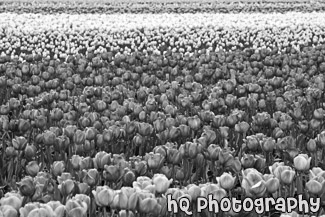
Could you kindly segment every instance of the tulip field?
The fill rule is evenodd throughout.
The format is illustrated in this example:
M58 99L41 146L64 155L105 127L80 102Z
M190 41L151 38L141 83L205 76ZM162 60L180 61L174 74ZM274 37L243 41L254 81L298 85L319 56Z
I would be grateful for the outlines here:
M230 217L325 216L325 1L285 0L242 1L192 0L94 0L45 0L0 0L0 217Z

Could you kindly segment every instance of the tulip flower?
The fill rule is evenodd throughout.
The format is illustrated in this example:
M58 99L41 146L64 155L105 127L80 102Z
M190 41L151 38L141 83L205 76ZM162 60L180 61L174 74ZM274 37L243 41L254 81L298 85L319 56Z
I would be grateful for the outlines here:
M35 192L35 188L34 181L32 177L27 177L23 178L18 184L19 184L19 189L22 195L24 196L31 197Z
M34 177L36 176L40 169L40 168L37 162L36 161L33 161L29 162L26 166L26 173L31 176Z
M280 180L278 178L274 177L272 179L272 177L268 179L267 179L265 184L266 186L267 192L268 192L272 194L274 193L279 189L280 185Z
M261 173L260 174L257 170L250 168L243 171L243 179L241 185L247 195L247 196L254 197L261 197L266 191L265 181L264 180Z
M111 207L115 209L115 208L125 210L128 208L128 197L125 192L124 192L120 190L118 191L117 191L114 197Z
M217 177L217 180L221 187L226 190L230 190L234 187L235 181L235 177L234 177L228 173L224 173L219 177Z
M24 150L27 144L27 139L25 137L19 136L21 137L14 137L16 138L12 139L12 143L13 147L17 150Z
M285 184L290 185L292 182L295 176L295 171L291 170L285 170L281 172L280 180Z
M66 204L66 212L68 217L85 217L87 216L87 212L88 208L87 203L79 200L73 199L69 199Z
M96 185L99 179L99 175L97 169L89 169L86 174L87 175L83 178L83 182L87 183L88 185L92 187Z
M86 137L86 136L85 132L80 130L76 130L76 131L73 136L73 142L78 145L84 144Z
M79 164L80 171L81 170L88 169L92 169L94 166L94 162L92 158L88 156L89 157L86 157L82 158ZM80 160L78 159L77 159L78 161ZM79 145L78 147L80 147Z
M306 188L308 191L309 192L315 195L322 196L325 191L325 179L322 177L316 177L316 178L309 180L306 184Z
M68 179L64 181L62 181L62 182L58 187L58 188L63 196L66 197L71 194L74 190L75 188L75 184L73 180L69 179Z
M148 178L150 177L143 176L139 176L136 181L134 181L132 185L133 185L133 189L134 188L141 190L148 186L149 185L153 184L152 183L152 179Z
M154 212L157 207L157 206L161 206L156 202L158 201L154 198L146 198L142 200L139 200L139 209L141 213L144 213L149 214Z
M100 169L104 169L105 164L106 165L109 165L111 161L111 154L105 153L107 152L101 151L103 152L98 152L95 157L94 160L94 164L95 168Z
M181 145L179 149L181 157L184 158L189 158L191 159L196 158L197 155L199 151L198 146L198 144L194 142L195 143L191 142L186 142L186 143Z
M317 149L317 145L315 140L314 139L310 139L307 143L306 147L308 151L314 153Z
M27 144L24 150L24 154L25 158L29 160L32 159L36 156L36 151L37 153L36 147L33 145L29 145Z
M127 168L125 168L125 171L123 177L123 183L127 186L129 186L135 181L136 177L135 173L131 170Z
M135 215L132 211L120 210L118 214L119 216L120 217L134 217Z
M51 208L54 212L55 213L55 217L63 217L65 213L65 206L63 205L58 201L51 201L46 204L46 205L50 207L51 207Z
M108 207L112 203L115 196L115 192L113 190L106 186L98 186L96 187L96 191L94 190L92 191L92 195L93 193L97 205L101 207Z
M157 193L161 193L162 194L166 192L169 186L172 182L174 180L168 180L166 176L161 174L155 174L153 178L152 177L153 183L155 186L155 187Z
M17 211L21 208L23 200L22 196L20 194L16 193L7 192L0 200L0 206L7 206L7 205L12 207L13 208Z
M118 166L114 165L105 165L104 168L103 175L106 181L107 180L109 182L114 182L118 180L120 178L121 174L120 169L119 170Z
M241 160L242 166L245 168L250 168L254 166L255 162L256 159L255 159L253 155L248 154L244 154Z
M70 162L74 170L79 170L82 159L79 155L73 155L70 160Z
M175 148L168 148L167 151L167 162L171 163L175 165L179 164L180 163L182 158L181 157L180 151Z
M53 162L51 170L53 174L55 177L59 176L63 173L65 169L65 165L63 161L57 161Z
M294 167L299 171L305 171L309 170L310 167L311 157L308 158L308 155L302 154L300 154L294 158Z
M165 158L160 154L159 153L155 154L152 152L151 152L147 154L145 158L146 158L148 167L150 169L159 169L162 165L164 161Z
M49 146L54 145L56 138L56 137L55 133L49 130L48 130L43 133L44 141L45 145Z

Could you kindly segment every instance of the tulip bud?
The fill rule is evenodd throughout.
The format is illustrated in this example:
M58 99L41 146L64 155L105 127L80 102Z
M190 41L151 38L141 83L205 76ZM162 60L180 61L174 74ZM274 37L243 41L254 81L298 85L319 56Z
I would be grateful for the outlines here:
M29 160L33 159L36 155L36 151L37 151L35 146L33 145L28 145L25 147L24 154L25 158L28 160Z
M176 180L181 181L183 181L185 178L185 173L182 171L184 170L179 167L175 167L175 176Z
M134 181L135 181L136 177L133 171L131 170L127 170L127 171L123 176L123 182L125 186L131 186Z
M26 166L26 173L31 176L34 177L36 176L40 169L40 168L37 162L36 161L33 161L29 162Z
M313 152L312 153L317 151L317 145L315 140L314 139L310 139L307 143L307 147L306 147L309 152Z

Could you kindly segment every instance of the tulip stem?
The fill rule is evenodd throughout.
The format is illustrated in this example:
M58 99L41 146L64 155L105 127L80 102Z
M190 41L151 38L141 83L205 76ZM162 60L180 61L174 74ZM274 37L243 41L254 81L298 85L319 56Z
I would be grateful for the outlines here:
M318 160L317 149L316 152L312 153L313 157L314 157L315 165L313 166L318 167Z

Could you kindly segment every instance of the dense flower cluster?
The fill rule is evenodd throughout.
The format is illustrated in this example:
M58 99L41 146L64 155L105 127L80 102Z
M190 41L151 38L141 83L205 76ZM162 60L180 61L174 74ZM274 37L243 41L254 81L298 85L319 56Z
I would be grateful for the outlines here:
M175 216L167 210L167 195L178 201L187 197L195 216L214 216L207 210L199 214L195 203L199 197L206 197L210 194L218 201L227 196L239 199L267 197L280 198L296 197L301 194L304 199L321 197L321 210L310 215L324 216L325 186L325 103L324 99L325 77L324 13L294 13L281 14L210 14L206 13L194 14L54 14L56 15L0 13L0 147L0 217L30 217L47 216L51 217L122 216ZM237 212L230 210L220 216L258 216L257 213ZM296 209L292 212L282 216L299 216L305 214ZM276 214L272 209L262 215L269 216ZM43 3L61 7L63 3ZM5 7L15 4L5 3L0 7Z
M28 14L19 15L8 13L0 14L1 21L0 26L0 51L7 55L15 57L23 57L27 54L39 54L53 58L65 58L69 54L86 54L90 52L98 53L109 52L124 54L130 54L137 51L145 54L152 53L162 54L168 50L183 54L192 53L196 50L205 49L211 51L217 51L242 50L246 48L259 49L266 48L270 49L277 48L280 52L292 47L298 50L305 46L316 46L324 43L324 23L325 15L321 13L299 13L295 12L283 14L161 14L116 14L112 15L94 14L73 15L65 14L50 15Z
M190 1L186 0L186 1L122 1L99 1L95 2L83 1L31 1L25 2L21 1L13 2L11 1L2 3L0 6L0 12L29 13L54 14L58 13L81 14L104 14L127 13L143 14L174 13L253 13L257 12L268 13L285 13L290 11L309 12L318 11L316 12L325 11L325 5L323 1L317 1L313 2L309 1L303 1L279 2L275 3L271 1L244 1L240 2L226 1Z

